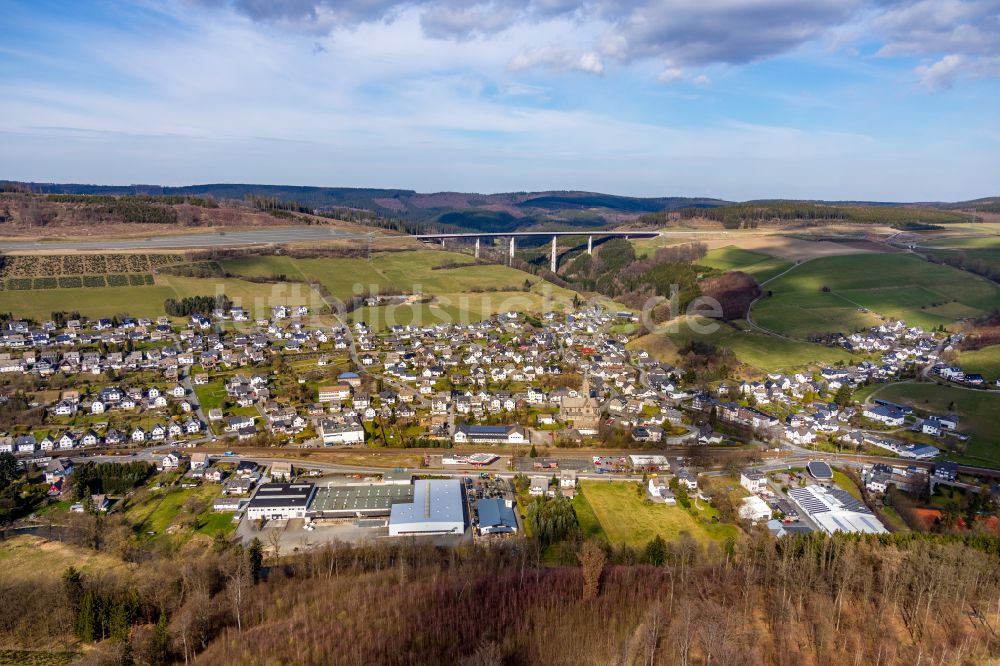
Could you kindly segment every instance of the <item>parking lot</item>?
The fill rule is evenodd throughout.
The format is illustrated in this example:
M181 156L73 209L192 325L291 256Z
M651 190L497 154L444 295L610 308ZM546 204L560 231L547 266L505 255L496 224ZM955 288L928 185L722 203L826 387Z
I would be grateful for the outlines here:
M590 459L584 458L560 458L556 457L534 458L521 457L516 459L516 471L527 473L536 473L563 470L570 470L586 472L594 472L594 466Z
M471 520L472 531L476 533L479 523L479 519L476 510L476 503L483 499L496 499L515 500L515 494L509 481L499 477L483 473L479 475L464 477L468 514ZM519 525L519 530L523 530L518 517Z

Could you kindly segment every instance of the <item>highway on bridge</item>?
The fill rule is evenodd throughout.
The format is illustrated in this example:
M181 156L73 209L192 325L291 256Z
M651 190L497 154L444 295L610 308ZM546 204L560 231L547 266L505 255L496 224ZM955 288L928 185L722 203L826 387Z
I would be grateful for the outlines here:
M72 240L68 239L36 240L0 240L0 252L80 251L139 250L175 249L277 244L316 241L367 240L371 235L349 232L328 226L298 226L256 229L163 235L127 238L102 238L98 240ZM391 235L383 238L400 238Z
M302 226L271 227L254 229L240 229L129 237L93 237L76 239L64 238L21 240L11 238L0 240L0 252L93 251L137 250L168 250L227 247L332 241L360 241L376 243L397 242L404 239L439 240L446 238L472 238L498 236L509 237L552 236L610 236L644 238L656 237L661 233L653 231L583 230L568 232L532 232L435 234L410 236L386 234L373 229L372 233L342 230L331 226ZM697 232L666 232L671 235Z

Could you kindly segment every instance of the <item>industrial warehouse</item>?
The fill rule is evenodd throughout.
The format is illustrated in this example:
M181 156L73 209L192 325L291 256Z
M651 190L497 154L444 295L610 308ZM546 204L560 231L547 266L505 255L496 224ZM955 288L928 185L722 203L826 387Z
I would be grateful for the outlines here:
M308 509L315 492L315 486L310 483L298 483L292 484L276 483L262 484L247 506L246 515L250 520L264 519L269 520L285 520L293 518L303 518L307 516Z
M318 486L312 483L269 483L261 485L247 506L246 517L252 520L285 521L298 518L306 521L307 525L316 521L351 521L359 519L384 519L379 523L384 527L388 518L388 536L462 534L468 522L466 518L466 501L461 482L454 480L413 480L410 475L398 473L387 482L341 483L333 482Z
M466 525L462 484L457 480L416 480L413 485L413 501L409 503L401 503L392 505L389 523L389 536L407 536L454 534L463 534Z
M332 484L318 488L309 507L308 516L313 519L368 518L389 516L391 505L413 501L413 485L409 482L405 484L390 483L355 485L336 485Z
M880 534L888 531L867 507L844 490L834 488L830 489L820 485L811 485L789 490L788 495L797 506L821 529L830 535L835 532Z

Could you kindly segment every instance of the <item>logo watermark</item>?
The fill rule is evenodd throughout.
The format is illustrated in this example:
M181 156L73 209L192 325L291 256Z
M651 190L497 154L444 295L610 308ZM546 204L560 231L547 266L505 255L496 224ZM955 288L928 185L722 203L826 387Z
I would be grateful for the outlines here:
M213 286L218 305L216 314L231 321L235 330L242 333L251 333L259 330L258 322L287 320L312 329L330 326L332 317L346 327L362 321L371 331L386 331L398 326L414 326L420 328L442 324L467 325L498 315L517 320L541 316L547 313L622 312L648 332L675 334L685 327L695 334L710 335L717 331L724 312L722 305L713 297L700 295L682 304L680 285L670 285L669 296L654 295L646 298L639 308L622 306L609 297L598 295L584 296L546 282L534 283L522 290L490 288L452 293L430 294L417 282L409 290L387 290L383 285L354 283L348 296L342 299L317 282L271 282L269 292L249 298L229 295L223 282ZM228 296L232 305L226 308Z

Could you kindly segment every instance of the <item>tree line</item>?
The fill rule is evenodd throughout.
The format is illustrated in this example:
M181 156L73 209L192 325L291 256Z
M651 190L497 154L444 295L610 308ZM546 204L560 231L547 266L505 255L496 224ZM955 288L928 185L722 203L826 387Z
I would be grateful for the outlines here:
M168 315L178 317L186 317L194 315L210 316L217 308L227 312L234 305L229 297L220 294L216 296L199 296L185 297L179 300L170 297L164 301L164 310Z
M74 468L73 479L73 488L75 500L88 499L93 494L103 494L122 495L143 483L152 473L154 469L151 463L139 461L132 461L123 463L82 463Z
M750 202L710 208L690 207L671 212L652 213L640 217L640 222L648 225L668 223L672 216L682 219L707 219L722 223L725 228L756 228L759 224L778 221L837 222L864 224L885 224L890 226L953 223L970 221L970 216L959 212L904 206L882 206L860 205L854 206L823 204L798 201L784 202Z

